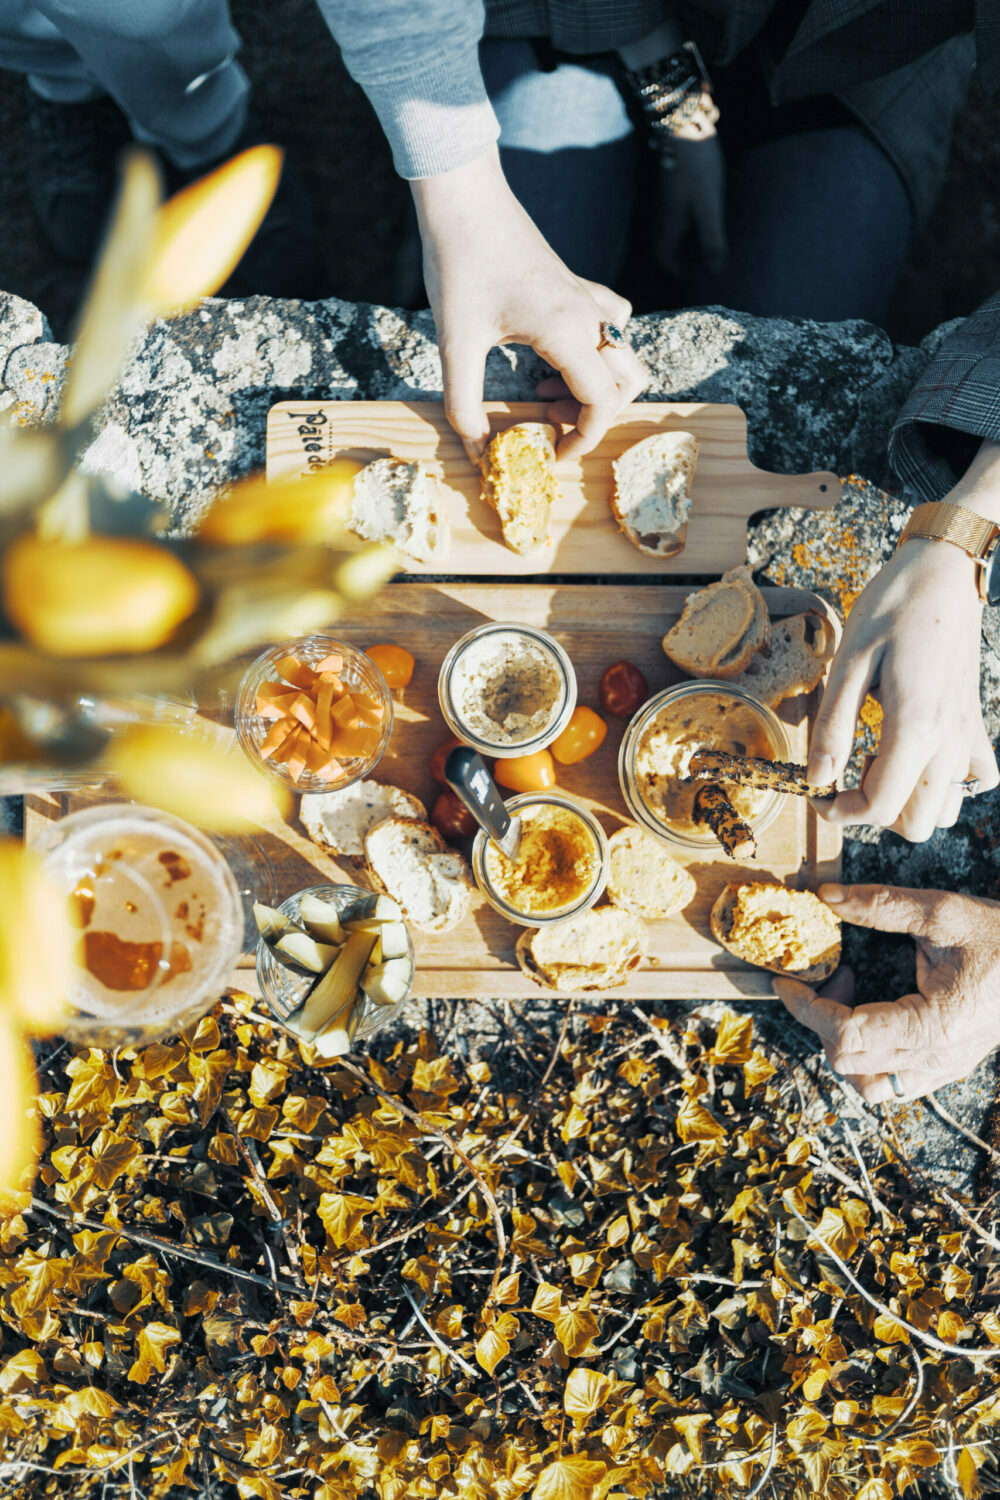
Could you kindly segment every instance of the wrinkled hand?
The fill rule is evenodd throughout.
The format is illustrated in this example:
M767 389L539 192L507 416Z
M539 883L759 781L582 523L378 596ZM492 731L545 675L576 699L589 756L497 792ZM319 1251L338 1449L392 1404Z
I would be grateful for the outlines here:
M717 274L724 268L727 257L725 217L725 173L724 158L718 137L714 132L696 139L674 138L675 166L658 172L658 200L654 251L659 264L674 277L680 277L682 244L690 228L694 230L701 254L709 270Z
M982 715L979 680L982 606L977 596L972 559L952 544L917 539L908 541L869 583L851 610L831 671L811 740L808 775L815 785L841 778L852 750L859 712L869 689L881 704L884 715L878 752L859 789L843 792L828 804L815 804L822 817L839 824L864 823L889 827L911 841L926 841L936 828L955 824L963 802L962 780L978 776L982 793L997 786L1000 776Z
M939 892L870 885L846 887L823 885L818 893L842 920L880 931L909 934L915 938L917 954L917 992L892 1001L852 1007L855 980L850 970L842 967L819 993L798 980L776 975L773 989L793 1016L820 1036L828 1062L872 1105L896 1098L888 1076L894 1072L906 1097L917 1098L969 1074L1000 1042L1000 902Z
M474 463L480 456L491 431L482 400L486 357L492 345L515 342L529 345L561 374L539 385L539 398L550 401L549 420L573 427L559 442L559 458L586 453L599 442L622 408L633 400L647 383L648 374L631 348L597 350L602 320L622 328L631 314L630 304L611 289L576 277L553 251L511 192L495 150L456 170L412 183L423 243L425 281L434 316L442 364L446 413Z

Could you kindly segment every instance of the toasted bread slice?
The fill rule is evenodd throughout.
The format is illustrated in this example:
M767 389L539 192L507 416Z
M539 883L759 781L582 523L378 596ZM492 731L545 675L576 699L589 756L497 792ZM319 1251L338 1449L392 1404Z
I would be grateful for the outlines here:
M513 551L522 554L538 549L547 543L550 512L558 493L552 470L556 460L554 427L543 423L520 423L495 434L480 463L482 478L482 498L499 516L504 543Z
M661 843L635 825L627 825L615 832L609 840L609 869L607 893L613 904L646 921L664 919L683 909L695 895L696 882L689 872L666 852Z
M426 932L441 932L455 927L469 910L472 888L468 867L462 856L449 848L437 830L427 823L391 815L370 829L364 839L366 866L373 884L398 903L407 922L413 927Z
M752 656L746 669L731 681L749 691L773 709L788 698L811 692L823 678L836 649L838 630L833 618L816 610L772 622L769 647Z
M422 562L440 560L447 548L449 536L439 483L422 461L408 462L392 458L380 458L368 464L354 479L350 529L362 539L392 544L403 556Z
M541 929L527 929L516 944L517 961L526 975L545 988L563 993L613 989L625 985L629 975L641 962L646 952L648 933L642 921L631 913L613 905L591 909L577 916Z
M754 655L767 647L770 637L770 621L763 595L754 583L749 567L742 565L725 572L721 580L688 597L681 617L663 639L662 648L668 657L693 677L731 679L745 671Z
M655 434L629 447L613 463L612 511L622 531L639 550L649 555L667 557L682 551L691 507L691 488L699 451L698 439L688 431L671 431Z
M841 925L838 917L812 892L794 890L774 882L731 883L724 888L713 906L710 918L711 930L717 941L731 954L755 966L802 980L814 987L824 983L838 967L841 954Z
M359 858L364 857L364 838L368 831L378 823L392 816L426 822L426 809L419 799L394 786L381 784L367 778L344 788L324 793L306 794L301 798L300 817L310 838L318 844L344 856Z

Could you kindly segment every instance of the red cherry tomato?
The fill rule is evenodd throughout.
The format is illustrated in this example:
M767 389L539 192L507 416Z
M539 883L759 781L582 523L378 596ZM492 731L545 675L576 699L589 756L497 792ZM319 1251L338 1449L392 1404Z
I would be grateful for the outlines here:
M448 786L444 773L445 762L451 750L464 743L456 737L452 736L442 743L434 752L429 762L431 774L434 780L443 786Z
M385 643L371 646L365 653L380 671L389 689L398 689L406 687L412 679L415 668L415 658L404 648L394 644Z
M532 792L550 789L556 784L555 768L552 757L548 750L541 751L517 757L497 759L493 776L498 784L516 792Z
M432 824L445 839L452 842L473 837L477 831L478 826L473 816L461 802L453 791L447 789L438 796L431 813L430 820Z
M649 696L648 684L641 671L630 662L623 660L610 665L602 676L599 687L600 702L605 711L617 717L630 718Z
M577 706L566 727L550 747L552 755L562 764L572 764L582 761L595 752L604 741L607 731L607 725L601 717L587 706Z

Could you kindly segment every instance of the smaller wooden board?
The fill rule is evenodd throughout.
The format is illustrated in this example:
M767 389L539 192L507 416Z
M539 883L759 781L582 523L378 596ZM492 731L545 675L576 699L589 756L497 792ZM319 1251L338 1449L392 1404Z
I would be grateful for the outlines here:
M383 591L365 617L331 626L331 633L362 648L384 641L407 645L418 660L414 680L396 699L395 726L388 751L376 771L376 779L403 787L431 806L439 790L429 774L429 757L448 734L437 701L438 670L454 640L486 619L529 624L549 630L567 649L577 673L580 702L597 707L600 675L614 660L629 659L643 671L652 694L685 678L662 653L660 638L681 613L688 589L676 586L417 584L396 584ZM801 888L840 878L841 831L819 819L804 798L787 797L775 822L761 836L757 863L738 866L721 853L673 851L697 875L698 893L690 907L668 920L650 925L649 957L621 991L603 992L636 1000L660 999L771 998L770 977L725 954L710 935L708 916L714 900L727 880L771 875ZM543 993L516 965L513 948L522 929L495 912L476 894L470 915L452 932L430 935L413 932L417 963L413 995L458 998L517 998ZM277 900L322 881L364 883L354 862L333 858L309 840L296 818L287 825L275 816L260 835L277 873ZM610 717L607 738L598 752L577 765L558 768L559 787L595 812L610 835L629 818L618 783L617 757L626 722ZM26 799L26 837L30 843L50 820L96 799L64 795ZM803 759L819 694L790 701L780 712L797 759ZM769 587L764 592L773 619L824 606L813 594ZM232 979L235 986L257 993L249 956ZM214 725L225 743L233 743L232 730ZM116 800L109 788L97 800Z
M756 511L776 507L829 508L839 495L839 480L832 474L778 475L756 468L747 455L747 421L740 407L724 404L641 402L628 406L595 449L581 459L564 461L555 468L560 493L551 515L551 545L522 557L503 545L497 516L480 498L480 477L448 422L441 402L285 402L270 407L267 425L267 478L272 480L304 475L340 455L366 462L381 455L428 462L441 480L452 541L446 554L432 565L407 563L409 573L475 576L566 574L718 574L746 561L748 517ZM692 511L683 552L669 559L648 556L633 546L621 532L609 506L613 462L627 447L659 431L678 428L694 432L701 446L692 492ZM546 420L543 403L491 403L485 404L493 432L518 422Z

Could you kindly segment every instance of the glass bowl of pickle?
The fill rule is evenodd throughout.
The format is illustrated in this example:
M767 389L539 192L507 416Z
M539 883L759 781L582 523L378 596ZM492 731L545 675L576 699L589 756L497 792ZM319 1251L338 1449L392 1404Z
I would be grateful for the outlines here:
M411 938L398 904L390 898L353 885L328 884L305 888L274 908L258 903L253 908L259 935L256 966L262 997L274 1016L319 1059L346 1055L384 1026L403 1006L412 986L415 963Z

